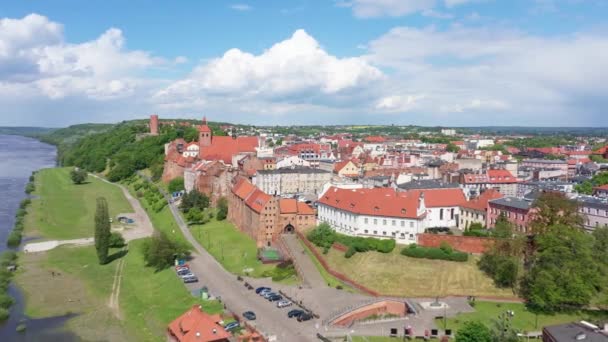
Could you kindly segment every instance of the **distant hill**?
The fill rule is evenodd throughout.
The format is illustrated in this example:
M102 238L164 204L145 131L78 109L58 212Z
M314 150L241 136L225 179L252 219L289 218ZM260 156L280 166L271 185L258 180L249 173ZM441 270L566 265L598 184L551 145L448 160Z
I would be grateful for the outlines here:
M73 125L65 128L55 129L35 135L35 137L45 142L53 144L58 146L66 144L72 144L84 137L93 134L101 133L107 131L112 128L116 124L104 124L89 123L83 124Z
M0 127L0 134L10 135L33 136L48 134L52 132L58 128L31 127Z

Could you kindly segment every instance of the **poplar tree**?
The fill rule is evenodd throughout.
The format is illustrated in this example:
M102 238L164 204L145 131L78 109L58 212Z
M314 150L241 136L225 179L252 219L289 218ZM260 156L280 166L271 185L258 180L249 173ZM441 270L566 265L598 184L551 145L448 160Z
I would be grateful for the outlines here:
M94 236L95 246L98 258L100 264L105 264L108 259L108 255L111 233L111 228L108 208L106 199L100 196L97 200L95 219L95 234Z

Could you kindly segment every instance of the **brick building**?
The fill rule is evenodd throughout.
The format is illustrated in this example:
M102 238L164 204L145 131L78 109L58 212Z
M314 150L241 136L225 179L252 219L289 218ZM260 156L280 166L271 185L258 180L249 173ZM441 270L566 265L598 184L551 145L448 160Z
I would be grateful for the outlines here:
M315 224L315 211L306 204L292 200L281 200L277 197L266 194L246 179L241 177L234 185L228 195L229 209L228 219L240 229L255 240L258 248L271 245L283 233L306 228Z
M528 233L529 229L528 225L532 218L534 211L534 209L531 202L526 200L513 197L506 197L488 201L488 209L486 223L486 228L491 228L495 227L496 222L501 214L504 214L508 221L512 223L516 231L522 233Z
M476 223L486 226L487 222L488 201L503 197L504 196L494 189L488 189L478 197L462 203L460 207L460 227L467 228L471 226L471 224Z

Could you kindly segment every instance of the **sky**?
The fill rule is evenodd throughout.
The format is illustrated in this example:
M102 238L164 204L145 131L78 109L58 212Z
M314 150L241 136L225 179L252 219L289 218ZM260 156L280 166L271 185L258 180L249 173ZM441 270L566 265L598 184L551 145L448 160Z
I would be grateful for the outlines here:
M608 0L321 0L191 1L116 0L94 1L63 0L45 1L23 0L3 3L0 7L0 126L35 126L58 127L87 122L117 122L157 114L162 118L196 118L262 125L309 124L384 124L442 126L608 126Z

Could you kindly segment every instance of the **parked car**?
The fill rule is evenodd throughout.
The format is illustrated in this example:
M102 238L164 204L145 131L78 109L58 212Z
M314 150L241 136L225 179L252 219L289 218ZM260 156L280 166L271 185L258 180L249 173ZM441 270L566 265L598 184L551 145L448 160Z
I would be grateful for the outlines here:
M182 278L184 283L193 283L198 282L198 278L196 276L192 275L191 275Z
M189 267L185 266L176 266L176 272L184 271L185 270L189 270Z
M313 318L313 316L311 314L304 312L297 317L297 321L300 322L307 321Z
M271 297L272 296L278 295L274 292L269 291L264 293L263 292L262 296L267 299Z
M270 289L266 289L261 292L260 293L261 296L264 296L270 293L272 293L272 290Z
M229 323L223 328L227 331L230 331L235 329L239 327L240 326L238 322L236 321Z
M300 315L306 313L303 310L299 309L293 309L287 313L288 318L299 317Z
M281 300L277 302L277 306L278 308L282 308L287 307L292 305L292 302L288 300Z
M271 296L268 298L267 299L272 302L277 301L279 301L283 299L284 298L280 295L276 294L272 296Z
M182 279L186 277L196 276L191 272L189 271L186 273L184 273L179 275Z
M177 275L180 276L189 275L187 274L192 274L192 273L189 269L185 269L183 270L177 271Z
M262 291L267 290L271 290L270 288L266 287L259 287L255 290L256 294L260 294Z
M255 320L256 318L256 316L254 312L252 311L247 311L243 313L243 317L244 317L249 320Z

